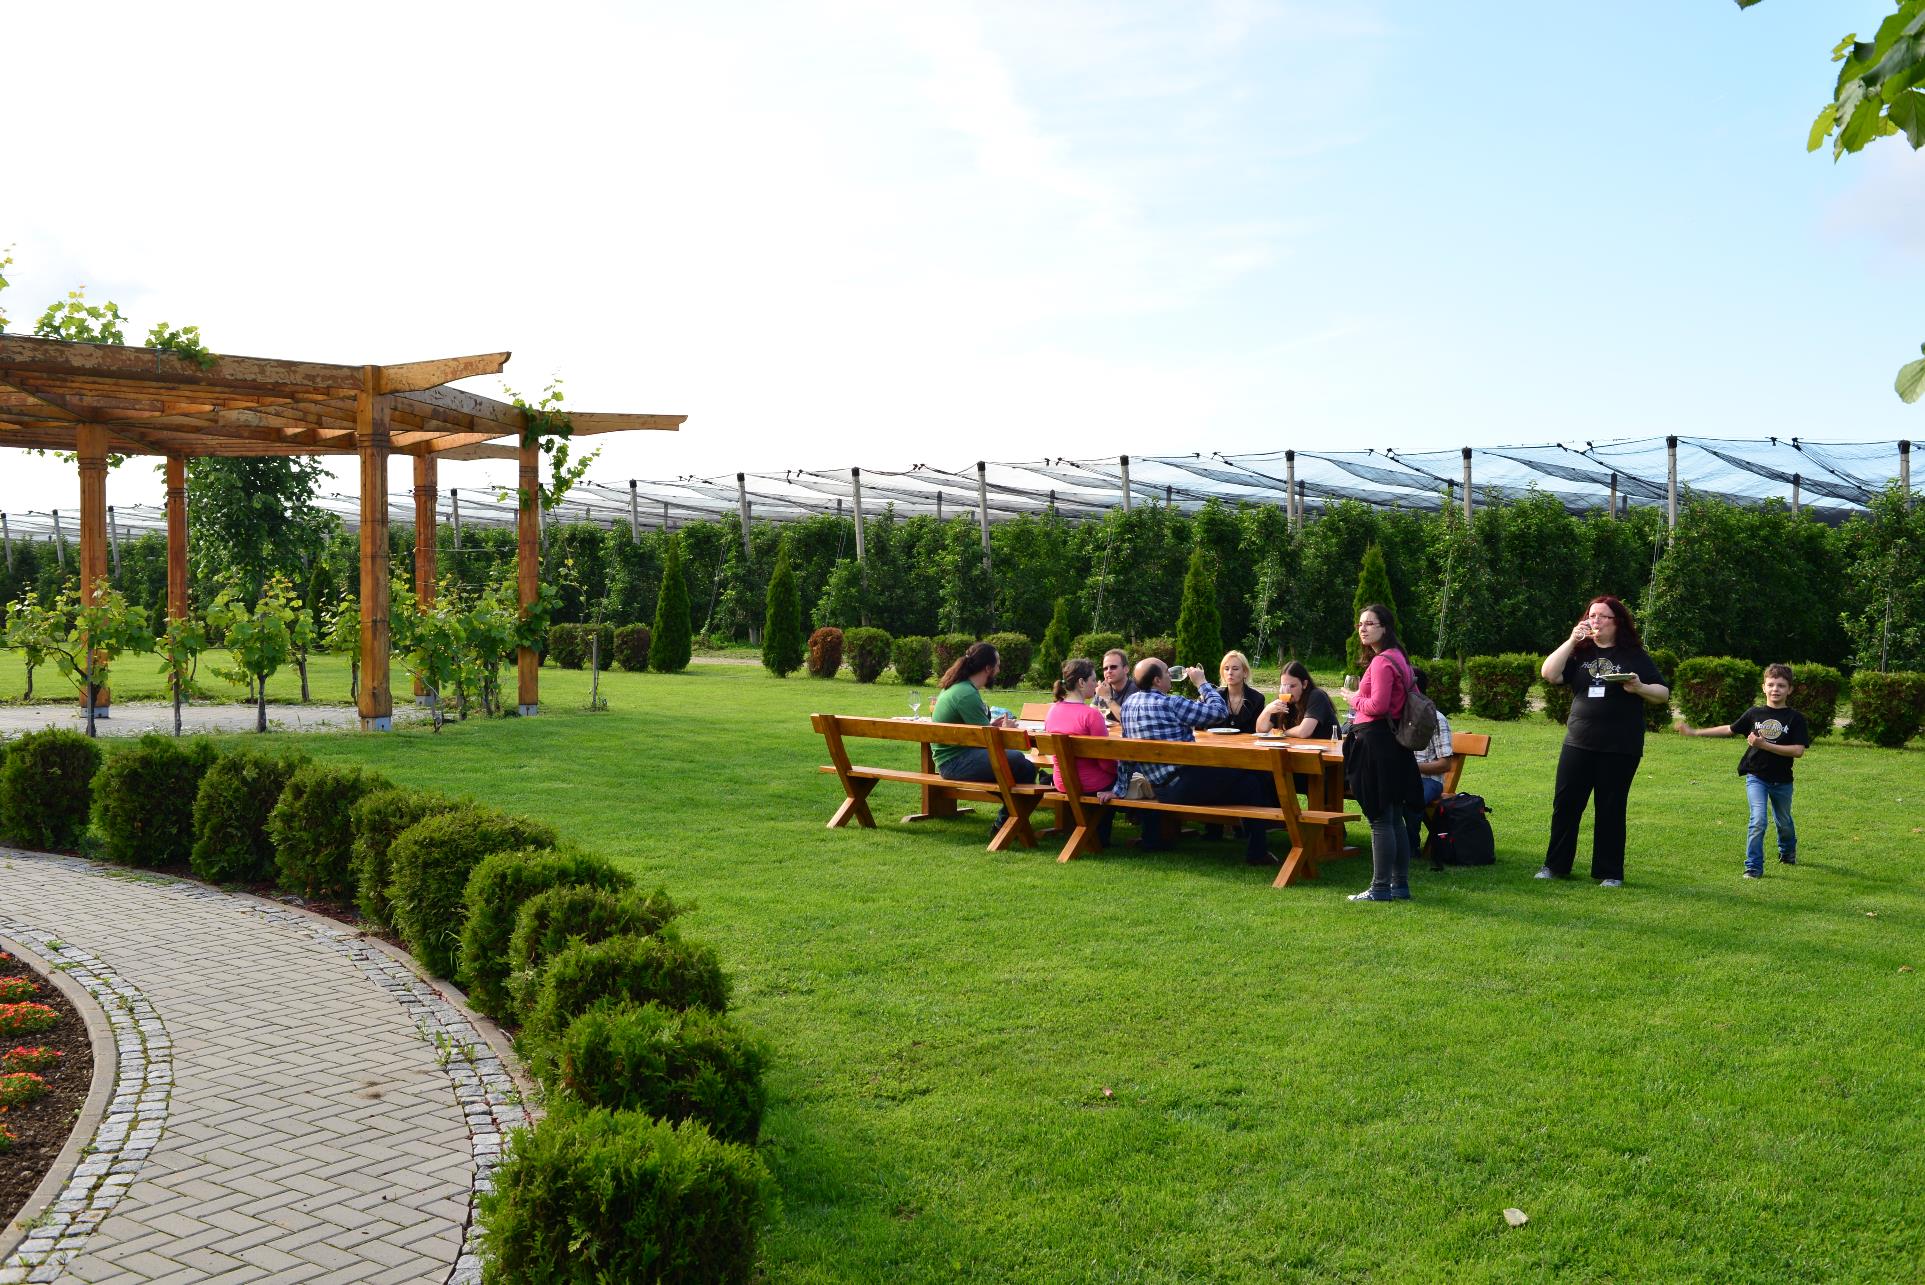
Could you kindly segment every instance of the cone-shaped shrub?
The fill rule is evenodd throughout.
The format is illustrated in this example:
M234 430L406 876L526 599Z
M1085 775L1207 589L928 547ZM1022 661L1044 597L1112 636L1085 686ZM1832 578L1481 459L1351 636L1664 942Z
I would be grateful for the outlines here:
M1050 688L1061 675L1062 666L1071 656L1069 649L1072 642L1072 613L1068 596L1059 596L1055 601L1051 618L1039 645L1028 678L1029 686ZM1085 657L1100 665L1097 657Z
M688 666L692 653L692 632L689 597L682 570L680 536L670 533L665 540L661 584L658 594L651 640L648 649L648 667L657 672L679 672Z
M788 541L784 536L767 590L762 653L762 662L768 671L778 677L785 677L803 665L805 649L800 591L791 564Z
M201 737L181 739L149 733L135 745L109 756L93 779L92 826L102 842L102 855L109 861L123 865L158 868L187 862L193 844L193 811L201 780L219 755L211 742Z
M1214 682L1218 663L1224 652L1220 614L1217 603L1217 577L1214 557L1199 544L1192 550L1185 578L1175 637L1176 664L1203 666Z
M510 973L509 947L519 913L531 896L564 885L584 885L609 890L626 889L633 880L601 856L578 852L535 849L495 852L484 858L469 877L464 892L466 916L460 939L460 979L475 1010L501 1019L507 1011L506 979Z
M1360 648L1354 626L1364 608L1373 603L1383 605L1401 622L1383 553L1377 543L1373 542L1367 546L1360 569L1346 645L1346 672L1361 674L1362 666Z

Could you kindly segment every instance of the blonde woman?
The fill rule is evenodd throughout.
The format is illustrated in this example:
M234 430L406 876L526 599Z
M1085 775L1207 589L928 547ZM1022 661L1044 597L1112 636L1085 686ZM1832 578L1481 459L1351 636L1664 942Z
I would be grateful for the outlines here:
M1247 657L1237 649L1224 654L1219 667L1222 694L1228 713L1211 726L1234 727L1245 734L1256 731L1258 717L1266 706L1261 693L1249 683L1251 671Z

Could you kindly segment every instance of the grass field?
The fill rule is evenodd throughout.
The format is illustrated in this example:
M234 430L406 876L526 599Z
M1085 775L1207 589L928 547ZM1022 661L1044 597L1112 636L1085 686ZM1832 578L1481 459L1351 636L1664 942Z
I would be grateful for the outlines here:
M775 1047L765 1151L783 1195L760 1248L769 1280L1570 1280L1897 1281L1925 1275L1925 1080L1918 967L1925 963L1925 754L1826 741L1798 766L1801 865L1740 881L1745 815L1735 742L1653 736L1632 796L1627 888L1536 882L1560 727L1456 721L1496 739L1463 784L1491 802L1500 863L1480 870L1414 874L1412 904L1349 904L1366 865L1340 861L1318 882L1279 891L1229 843L1190 842L1168 855L1109 854L1059 867L1050 850L989 855L987 818L831 832L822 825L840 798L807 713L908 714L903 688L771 678L758 669L700 664L683 676L605 675L611 713L585 713L586 675L545 671L542 716L376 735L305 735L303 749L531 814L699 905L685 927L720 950L736 981L738 1015ZM879 819L912 811L909 791L885 785L873 797ZM1529 1213L1527 1227L1505 1227L1506 1205Z

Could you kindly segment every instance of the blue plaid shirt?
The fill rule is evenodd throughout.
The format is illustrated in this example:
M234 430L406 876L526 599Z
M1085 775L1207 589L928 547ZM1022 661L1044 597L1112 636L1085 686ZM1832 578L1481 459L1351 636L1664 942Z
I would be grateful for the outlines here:
M1199 683L1200 699L1194 700L1146 687L1129 696L1123 704L1121 731L1124 738L1187 742L1195 741L1192 729L1211 725L1228 718L1227 704L1216 688L1206 681ZM1122 793L1131 774L1140 774L1154 786L1166 785L1179 769L1177 765L1164 763L1141 764L1122 760L1118 765L1116 792Z

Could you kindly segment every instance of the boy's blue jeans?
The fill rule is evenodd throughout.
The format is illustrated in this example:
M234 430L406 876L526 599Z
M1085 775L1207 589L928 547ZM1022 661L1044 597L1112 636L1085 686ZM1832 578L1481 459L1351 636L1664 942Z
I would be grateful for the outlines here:
M1755 775L1746 775L1745 781L1749 807L1749 821L1745 865L1747 870L1763 875L1763 840L1766 828L1767 802L1777 831L1778 850L1781 858L1796 855L1796 835L1792 817L1793 782L1768 782Z

